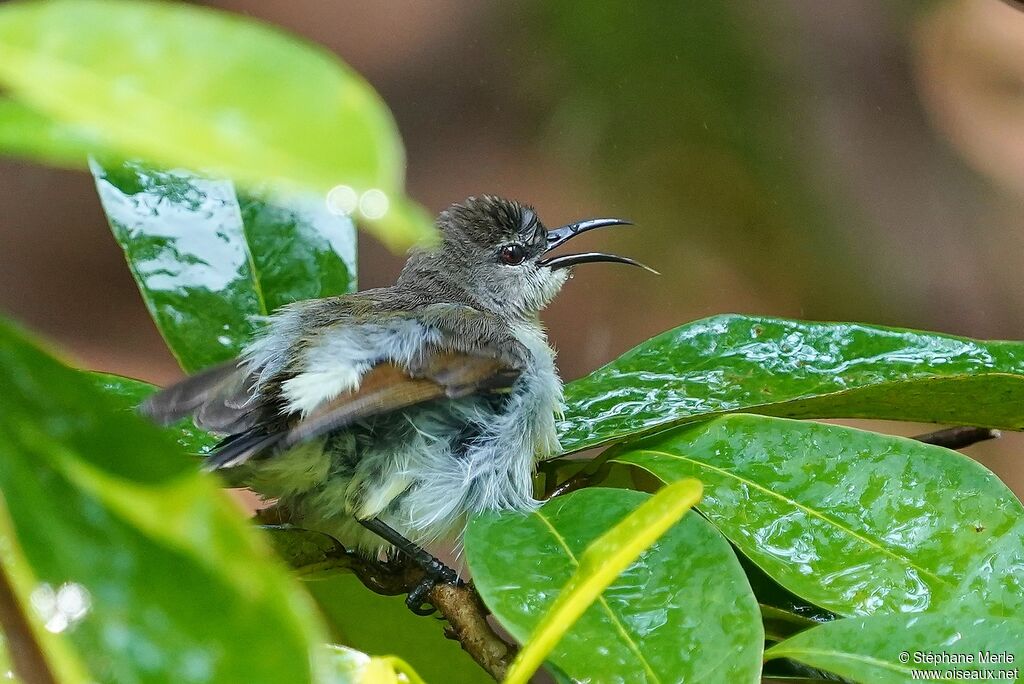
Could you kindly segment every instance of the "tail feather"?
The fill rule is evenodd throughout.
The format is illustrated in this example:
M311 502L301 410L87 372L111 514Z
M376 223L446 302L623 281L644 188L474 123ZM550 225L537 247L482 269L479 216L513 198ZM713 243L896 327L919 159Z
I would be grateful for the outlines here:
M284 437L286 433L280 432L269 434L259 429L254 429L247 432L230 436L221 442L207 458L203 468L210 471L225 468L231 468L243 464L252 458L272 448Z
M171 424L192 416L198 426L218 434L231 434L245 431L253 427L257 421L260 405L254 401L250 391L249 373L236 362L231 361L211 368L183 380L152 395L140 407L141 412L161 424Z

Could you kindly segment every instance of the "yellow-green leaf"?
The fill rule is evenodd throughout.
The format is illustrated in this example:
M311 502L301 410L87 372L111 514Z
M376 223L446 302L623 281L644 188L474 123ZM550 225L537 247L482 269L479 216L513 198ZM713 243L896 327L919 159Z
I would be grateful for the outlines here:
M393 656L373 657L356 650L341 646L329 645L328 650L332 673L340 682L356 684L425 684L414 669L401 659Z
M21 143L21 152L64 163L81 152L83 139L127 158L140 158L166 168L189 168L231 178L245 185L297 186L323 194L340 187L344 196L354 198L353 210L380 239L392 246L404 246L432 235L432 228L404 195L404 152L394 119L378 95L360 76L326 50L251 19L183 3L124 0L43 0L0 5L0 83L14 99L45 118L29 121L43 141ZM54 145L54 131L65 131L57 126L70 126L73 136L61 132Z
M530 639L513 662L506 679L507 684L526 683L564 634L572 627L583 613L620 574L673 525L700 499L702 488L699 480L687 479L669 485L647 500L588 547L580 557L577 569L535 629Z

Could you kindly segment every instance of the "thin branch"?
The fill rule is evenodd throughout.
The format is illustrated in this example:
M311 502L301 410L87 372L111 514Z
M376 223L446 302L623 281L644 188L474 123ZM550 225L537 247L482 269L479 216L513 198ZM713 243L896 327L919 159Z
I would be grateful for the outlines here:
M912 439L929 444L937 445L951 449L961 449L979 442L998 438L1002 435L998 430L983 428L962 426L944 429L916 436Z
M459 642L464 651L497 681L502 681L516 653L516 647L504 641L494 630L487 620L488 612L471 582L457 585L441 583L433 587L427 595L429 601L447 622L446 636ZM410 563L399 561L384 564L367 560L350 553L348 566L366 587L379 594L390 595L408 594L423 580L424 573L422 569Z
M453 585L449 584L439 584L433 588L429 594L429 599L449 624L446 635L459 642L463 649L484 669L497 681L502 681L517 652L517 648L501 639L487 620L488 612L472 584Z

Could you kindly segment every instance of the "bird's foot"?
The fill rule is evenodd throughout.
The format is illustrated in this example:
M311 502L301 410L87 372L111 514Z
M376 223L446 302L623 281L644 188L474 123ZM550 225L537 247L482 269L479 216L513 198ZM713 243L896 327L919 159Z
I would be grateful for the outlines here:
M433 588L439 584L457 584L461 583L457 573L434 556L425 553L416 555L413 560L425 571L422 579L407 596L406 605L414 614L422 616L430 615L437 611L435 607L426 602L426 597Z
M406 603L412 612L418 615L430 615L436 610L426 602L427 595L438 583L459 584L459 578L457 573L417 544L406 538L378 518L358 519L359 523L389 543L425 572L424 576L417 586L409 593Z

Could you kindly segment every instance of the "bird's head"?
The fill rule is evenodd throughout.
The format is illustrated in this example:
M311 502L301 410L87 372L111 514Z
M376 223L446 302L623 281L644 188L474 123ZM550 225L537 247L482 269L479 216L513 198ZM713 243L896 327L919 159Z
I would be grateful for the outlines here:
M544 308L558 292L569 276L570 267L583 263L610 262L627 264L652 270L634 260L616 255L594 252L552 256L548 254L577 235L596 228L630 224L627 220L602 218L586 220L549 230L542 223L533 208L514 201L491 196L478 196L450 206L437 218L442 240L435 248L414 253L403 271L403 280L428 277L461 288L479 305L507 317L531 317Z

